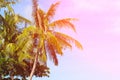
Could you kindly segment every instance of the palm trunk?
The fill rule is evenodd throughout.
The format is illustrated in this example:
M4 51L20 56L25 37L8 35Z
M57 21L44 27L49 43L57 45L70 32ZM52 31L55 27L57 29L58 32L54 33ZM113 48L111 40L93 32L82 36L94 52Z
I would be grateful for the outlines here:
M35 56L35 58L32 70L30 74L30 79L28 80L32 80L33 75L35 71L36 66L38 59L38 51Z
M40 22L40 19L38 13L38 0L32 0L33 6L33 16L35 21L36 27L40 27L41 26L39 22ZM32 80L32 77L35 71L36 66L38 59L38 53L39 55L38 50L35 55L35 59L34 62L31 73L30 74L30 80ZM39 42L37 38L38 36L38 34L36 32L34 35L34 40L35 38L34 43L34 47L37 47L38 46L38 42Z

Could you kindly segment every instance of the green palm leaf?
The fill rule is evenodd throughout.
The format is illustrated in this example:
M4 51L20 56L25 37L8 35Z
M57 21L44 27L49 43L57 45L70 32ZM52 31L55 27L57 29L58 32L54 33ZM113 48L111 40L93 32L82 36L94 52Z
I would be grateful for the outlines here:
M32 38L29 38L26 42L22 49L22 51L26 53L31 49L33 45L33 41Z
M6 47L5 52L11 55L13 55L15 51L15 44L14 43L10 43L6 45Z
M29 24L31 24L33 23L29 20L19 15L16 15L18 18L20 22L24 22L23 21Z
M39 58L40 62L43 61L41 62L46 63L47 59L47 53L46 55L47 50L46 52L45 42L44 45L43 45L41 50L40 48L40 54Z
M36 28L32 26L25 28L22 33L21 35L20 33L19 37L18 35L16 39L17 43L16 41L17 47L16 45L16 50L19 49L21 49L22 47L22 49L25 48L26 48L27 50L28 46L32 45L33 41L32 43L33 39L32 36L36 30ZM24 51L26 51L25 49ZM26 47L23 47L24 46Z

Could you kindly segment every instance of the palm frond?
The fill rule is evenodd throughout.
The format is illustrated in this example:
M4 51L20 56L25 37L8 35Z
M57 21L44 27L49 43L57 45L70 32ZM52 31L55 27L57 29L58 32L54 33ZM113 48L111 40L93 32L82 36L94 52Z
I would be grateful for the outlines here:
M9 26L8 23L2 15L0 13L0 23L3 23L3 25L8 26Z
M30 42L31 44L32 39L32 35L35 31L36 28L32 26L25 28L22 33L18 36L16 38L16 42L17 40L16 45L17 43L16 50L20 48L20 49L23 48L24 45L26 48L25 44L29 45ZM28 43L27 44L27 42L28 42Z
M40 51L40 59L39 57L40 61L41 61L45 63L46 63L47 59L46 49L45 46L45 42L44 45L40 48L42 48Z
M36 32L37 28L34 26L30 26L28 27L23 29L22 34L31 35Z
M47 46L47 51L50 58L51 59L52 59L55 65L58 65L58 61L54 48L51 44L48 43Z
M32 10L33 14L32 12L33 16L33 17L35 21L36 27L39 27L40 29L44 29L42 26L42 19L41 19L43 12L42 10L38 8L38 0L32 0L33 6L33 12ZM41 13L42 13L42 14L41 15Z
M40 61L41 59L44 63L45 62L47 61L47 57L46 52L44 49L42 53L40 56Z
M31 49L33 45L33 39L29 37L25 44L22 48L21 50L25 53L27 53L30 49L31 51Z
M57 39L52 33L48 32L47 35L47 40L48 44L51 44L57 53L61 55L63 54L62 51L62 46L60 44L57 40Z
M45 12L41 9L39 8L38 10L39 16L41 20L41 23L40 21L42 29L46 30L45 29L44 22L44 18Z
M17 15L20 22L24 22L23 21L27 23L31 24L33 23L29 20L19 15Z
M32 48L33 44L33 42L32 38L28 36L29 37L27 37L23 39L17 40L16 49L17 54L16 52L17 56L18 54L18 60L19 62L23 62L24 61L23 60L32 58L32 56L30 56L29 52ZM23 63L23 64L24 64L25 63Z
M18 62L22 65L26 66L26 62L25 64L24 60L32 59L32 55L31 57L29 53L24 53L23 51L19 51L18 56Z
M68 41L74 43L77 48L82 49L83 49L82 45L76 40L73 38L65 34L58 32L54 32L55 35L61 37L63 40Z
M33 17L35 21L36 27L41 27L41 20L38 10L38 0L32 0L33 5L32 9L33 7L33 12L32 10L33 14L32 12L33 16Z
M45 13L42 9L39 8L38 11L40 16L43 17L44 17Z
M56 3L51 5L47 13L46 14L45 19L46 17L49 22L50 20L54 15L55 15L56 7L61 3L59 2Z
M33 12L36 12L38 5L38 0L32 0L33 6Z
M17 39L16 43L17 47L16 45L16 51L19 51L23 49L23 46L25 46L27 42L27 38L28 39L26 35L25 37L21 37ZM25 50L24 49L24 51L25 51Z
M50 27L53 28L57 27L60 28L66 28L64 27L70 28L74 31L76 32L76 30L74 26L70 21L75 19L73 18L67 18L65 19L57 20L49 24L49 29Z
M62 36L55 35L55 36L63 48L65 48L70 47L68 48L72 49L72 45L68 42L62 38L60 37Z
M5 52L11 55L13 55L13 54L15 51L15 44L14 43L10 43L6 45L6 47Z

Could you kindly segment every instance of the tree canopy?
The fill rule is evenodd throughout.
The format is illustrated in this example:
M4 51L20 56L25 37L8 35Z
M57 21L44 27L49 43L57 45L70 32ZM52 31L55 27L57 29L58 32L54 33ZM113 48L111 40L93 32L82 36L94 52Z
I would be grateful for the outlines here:
M23 40L21 43L18 43L17 39L20 34L22 33L21 29L19 29L18 24L18 23L22 23L24 22L28 24L31 24L31 21L28 20L21 16L17 14L16 15L12 7L11 6L11 2L8 3L3 0L3 5L2 2L1 0L0 5L2 5L4 6L0 7L0 8L5 11L4 12L3 14L0 14L0 80L13 80L15 77L20 76L23 80L27 80L26 79L30 74L32 67L33 63L32 61L32 57L28 54L30 53L23 52L25 51L21 49L24 48L24 49L26 48L24 47L29 48L25 46L26 41L25 43ZM37 62L36 70L34 74L36 76L42 77L43 76L48 76L49 72L49 68L47 66L41 65L38 63ZM31 59L31 61L28 60ZM5 4L6 3L8 4Z
M54 65L58 65L58 60L57 55L61 55L63 54L63 50L67 48L72 48L72 43L74 43L77 48L82 49L82 45L75 39L65 34L56 31L56 28L64 28L66 27L72 29L75 33L76 31L74 24L70 21L77 20L73 18L68 18L57 20L52 22L52 20L55 14L56 8L59 4L59 2L56 3L51 5L47 12L38 7L38 0L32 0L33 6L33 16L35 25L34 23L32 26L31 21L17 14L15 14L14 10L11 6L11 4L15 4L17 2L15 1L7 2L3 0L1 0L0 5L0 9L5 7L3 15L1 13L0 16L0 79L3 80L20 80L18 79L22 78L22 80L27 80L28 77L30 77L30 80L32 80L32 76L42 77L45 76L49 76L50 71L47 65L47 62L48 58L53 61ZM18 24L20 23L24 24L23 29L19 29ZM25 23L29 24L30 25L26 27Z

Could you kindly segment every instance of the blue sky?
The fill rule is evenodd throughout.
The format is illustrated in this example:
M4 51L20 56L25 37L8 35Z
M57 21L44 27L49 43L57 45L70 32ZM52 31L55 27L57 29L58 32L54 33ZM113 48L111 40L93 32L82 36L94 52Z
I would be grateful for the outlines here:
M120 1L118 0L69 0L59 0L61 3L57 10L56 14L55 19L58 19L66 17L74 17L79 19L79 21L75 22L74 23L76 27L77 31L77 34L73 33L69 30L63 29L64 33L71 35L73 37L82 43L83 47L83 51L79 50L73 46L73 50L69 50L69 49L64 51L65 54L63 56L59 56L59 64L58 66L54 66L52 62L48 61L48 66L50 67L51 73L49 78L35 78L32 80L120 80L120 48L120 20ZM32 20L31 13L32 9L31 4L31 0L21 0L15 7L16 14L17 13L19 13L25 17ZM39 0L39 6L46 11L52 3L56 2L57 0Z

